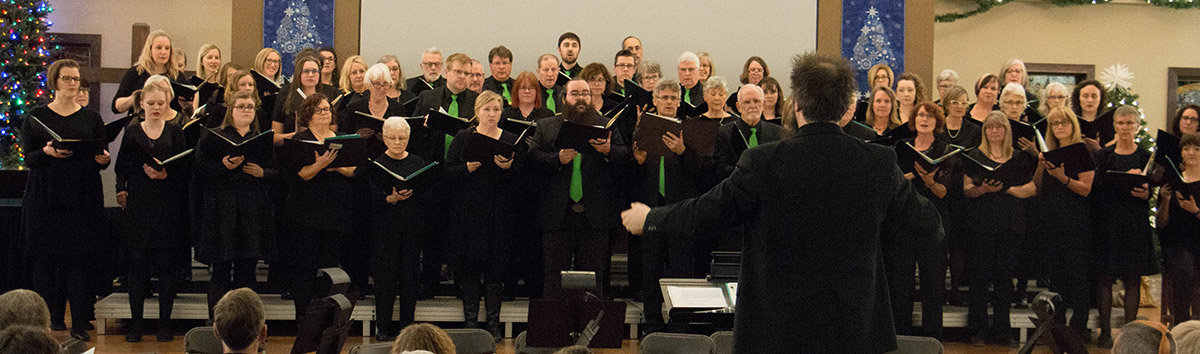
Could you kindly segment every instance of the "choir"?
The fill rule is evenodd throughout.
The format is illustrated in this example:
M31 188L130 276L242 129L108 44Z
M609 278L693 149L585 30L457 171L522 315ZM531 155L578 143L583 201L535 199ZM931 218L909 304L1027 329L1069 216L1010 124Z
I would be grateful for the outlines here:
M133 317L126 341L141 340L144 298L157 270L160 318L168 318L187 255L210 266L209 311L227 290L254 285L257 261L271 262L271 281L281 283L301 315L314 295L316 269L340 265L350 274L356 292L375 296L379 339L386 340L413 321L415 301L432 296L447 264L463 301L466 325L478 327L480 297L485 298L485 326L498 340L500 303L513 295L554 298L560 295L560 270L594 271L606 285L614 246L629 249L631 286L645 302L646 332L665 330L659 278L704 276L710 251L742 249L742 229L697 230L698 237L637 238L620 231L618 213L629 201L661 206L696 197L733 174L744 151L780 140L796 128L795 105L758 55L746 59L738 88L714 73L710 55L684 52L677 61L677 79L664 77L660 64L643 58L639 38L627 37L611 63L577 63L581 40L569 31L558 39L558 55L542 54L527 71L513 72L514 53L500 45L479 59L429 48L420 54L420 75L405 79L397 56L387 55L374 62L354 54L340 64L333 48L312 48L297 55L292 76L283 75L280 53L264 47L250 69L223 61L221 48L206 44L200 49L188 92L178 92L183 64L166 32L151 32L135 65L124 75L110 110L130 114L115 162L120 231L129 263L125 275ZM1100 345L1112 346L1108 323L1114 280L1125 284L1125 322L1136 320L1141 276L1165 271L1173 293L1169 307L1177 323L1190 319L1195 295L1200 210L1193 198L1200 192L1200 107L1188 104L1172 116L1165 133L1179 143L1149 151L1137 145L1138 110L1125 106L1105 110L1105 89L1096 81L1048 85L1043 92L1028 92L1024 63L1015 59L975 81L973 103L952 70L937 76L938 102L929 102L920 76L877 65L868 71L870 86L838 123L844 132L864 142L893 146L899 167L918 193L938 208L947 237L938 243L899 236L881 247L897 333L942 336L941 307L965 284L972 341L1012 345L1008 309L1023 298L1027 279L1044 279L1074 313L1069 326L1090 339L1085 315L1093 303L1101 309ZM46 75L54 100L27 113L22 132L30 175L23 206L36 290L48 299L53 319L61 324L66 300L76 320L90 317L87 260L105 222L99 173L112 159L103 146L104 125L96 111L80 106L87 96L75 61L64 59L51 64ZM683 128L652 132L648 120L668 120ZM922 302L922 329L912 329L913 303ZM160 320L157 340L171 341L169 321ZM86 340L86 331L77 320L71 335ZM399 319L390 315L399 297ZM484 79L484 59L492 74Z

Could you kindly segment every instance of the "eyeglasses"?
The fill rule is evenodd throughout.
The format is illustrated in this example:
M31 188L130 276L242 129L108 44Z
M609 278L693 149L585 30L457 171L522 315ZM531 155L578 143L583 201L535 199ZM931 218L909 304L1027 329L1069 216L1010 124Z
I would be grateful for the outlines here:
M586 97L591 96L591 94L590 90L586 90L582 91L571 91L566 95L573 97Z
M75 83L80 82L80 77L72 76L60 76L59 78L64 81L68 83Z
M1061 121L1049 122L1050 126L1054 127L1063 126L1070 126L1072 122L1068 120L1059 120Z
M239 104L241 105L236 105L232 107L236 110L248 111L256 110L256 106L252 104Z
M470 76L471 74L472 73L463 70L453 69L454 70L449 70L449 72L459 75L466 76Z
M1001 102L1004 104L1009 105L1023 105L1026 103L1023 101L1006 100Z
M655 96L656 99L658 99L669 102L681 100L679 96L659 95L660 96Z
M1016 73L1023 73L1024 71L1020 69L1016 69L1014 68L1012 69L1008 69L1004 71L1005 74Z
M435 67L439 67L443 65L441 62L422 62L421 65L427 67L431 67L431 68Z
M925 112L921 112L916 114L916 117L923 118L934 118L935 116L929 113Z
M747 70L747 71L751 73L763 73L764 71L763 69L757 68L751 68Z
M331 113L331 108L329 107L321 107L323 108L318 108L314 109L314 114L320 114Z
M1186 121L1194 123L1200 123L1200 118L1196 117L1191 117L1183 116L1185 117L1181 117L1181 121Z
M632 64L616 64L615 67L617 68L626 69L630 69L634 67L634 65Z
M1060 100L1066 99L1068 97L1065 95L1051 95L1046 97L1047 99Z
M267 59L266 58L265 63L276 64L280 64L282 61L278 59Z
M318 69L303 69L302 71L301 69L301 74L316 74L320 72L320 70Z
M381 136L384 140L399 141L408 140L410 136L404 135L388 135L384 134L386 135L381 135Z
M969 104L970 103L966 101L957 100L953 101L949 101L949 105L954 106L965 106Z
M373 88L381 89L388 88L388 83L384 82L372 82L371 84Z

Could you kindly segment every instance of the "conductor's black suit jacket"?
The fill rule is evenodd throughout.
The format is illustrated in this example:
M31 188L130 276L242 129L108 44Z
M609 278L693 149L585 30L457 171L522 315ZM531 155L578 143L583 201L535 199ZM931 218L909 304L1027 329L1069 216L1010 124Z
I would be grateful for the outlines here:
M869 144L847 135L833 123L810 123L799 128L794 138L752 148L743 153L733 174L703 196L651 210L645 223L646 238L671 233L693 234L736 224L746 225L735 321L735 353L811 352L816 353L880 353L897 349L880 249L881 239L901 234L938 239L943 234L938 215L932 204L918 195L898 169L894 152L887 147Z

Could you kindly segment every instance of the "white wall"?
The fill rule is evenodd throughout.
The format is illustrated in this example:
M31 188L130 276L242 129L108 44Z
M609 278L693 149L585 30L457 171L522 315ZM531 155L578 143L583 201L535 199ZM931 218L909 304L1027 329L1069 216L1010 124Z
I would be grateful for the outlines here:
M557 55L557 38L562 32L572 31L581 37L580 63L601 62L611 69L614 54L620 49L622 39L629 35L640 36L645 50L644 59L657 61L663 66L664 77L676 79L676 61L683 51L706 51L712 55L717 75L723 76L736 87L743 63L749 56L758 55L764 58L784 87L788 86L787 76L791 56L816 49L817 0L775 0L753 1L703 0L687 1L603 0L560 1L556 0L488 1L413 1L363 0L361 20L361 54L371 62L386 54L395 54L403 61L402 67L405 77L418 76L421 51L435 45L446 55L460 51L486 64L488 50L498 45L504 45L514 52L514 76L522 71L535 71L537 56L548 53Z
M1127 64L1134 75L1132 91L1140 95L1139 105L1144 110L1150 129L1158 129L1164 126L1167 115L1166 103L1167 67L1200 67L1195 35L1200 32L1200 10L1177 10L1146 5L1112 4L1059 7L1040 2L1021 1L1001 6L979 15L954 22L935 24L934 74L946 68L955 69L960 75L960 85L969 89L984 72L998 73L1005 60L1016 57L1028 63L1095 64L1097 76L1106 68L1115 64ZM959 9L959 3L948 0L936 0L937 14Z
M189 69L193 69L199 48L206 43L216 44L221 49L227 62L231 43L232 0L68 0L51 2L51 6L55 10L47 17L53 24L50 28L50 32L63 33L100 34L102 38L101 62L103 67L127 68L131 66L132 26L136 23L144 23L150 26L151 31L161 29L167 31L176 47L182 48L188 57ZM118 84L102 84L99 92L101 107L95 107L108 122L120 117L110 112L109 106L117 89ZM106 206L116 206L112 185L116 182L111 168L102 174L105 184ZM117 142L110 149L115 153Z

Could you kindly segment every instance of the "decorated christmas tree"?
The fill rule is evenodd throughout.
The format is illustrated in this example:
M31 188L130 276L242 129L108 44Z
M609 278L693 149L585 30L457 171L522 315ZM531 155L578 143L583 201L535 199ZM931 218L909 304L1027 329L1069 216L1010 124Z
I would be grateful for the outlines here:
M1154 137L1148 132L1146 118L1138 102L1139 95L1132 92L1132 85L1131 81L1135 77L1125 64L1116 64L1107 68L1098 76L1098 80L1103 84L1106 90L1107 102L1103 103L1108 111L1124 105L1130 105L1138 108L1139 113L1140 129L1135 139L1140 147L1149 151L1153 151L1154 145Z
M0 40L0 169L22 169L24 156L19 142L21 122L26 111L50 93L45 84L45 70L53 53L60 49L46 33L51 24L46 18L53 9L44 1L7 0L0 2Z
M858 70L867 71L873 66L881 63L893 68L897 67L895 54L890 50L891 42L880 19L879 14L875 7L867 9L867 19L861 29L853 50L853 56L850 60L851 64ZM867 91L867 87L862 87L863 91Z
M322 44L317 27L313 20L310 10L304 0L289 0L287 7L284 11L284 17L280 20L279 25L275 30L276 38L269 46L278 50L283 53L290 54L284 57L289 59L294 54L305 48L317 48ZM292 71L290 60L285 60L283 67L285 73Z

